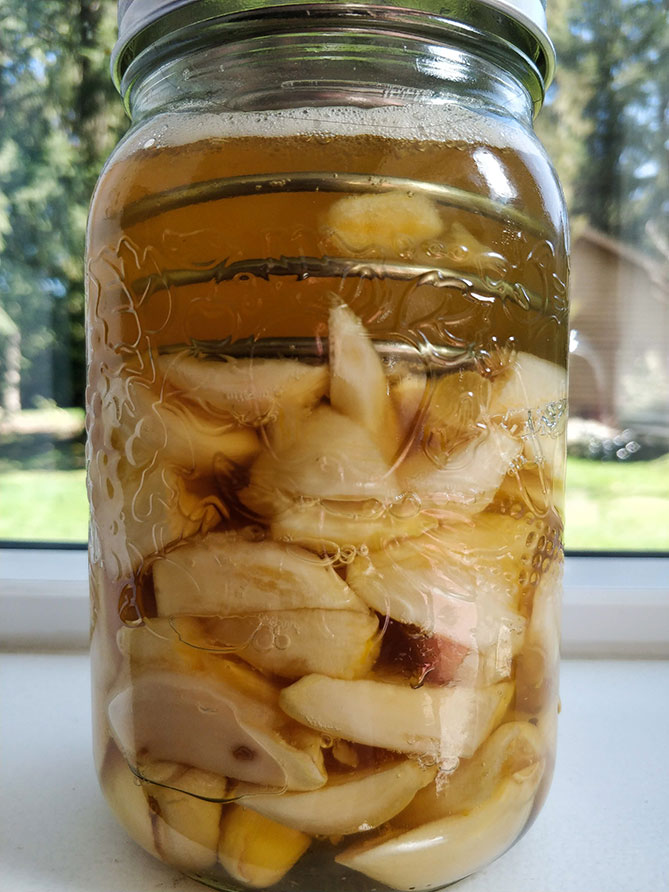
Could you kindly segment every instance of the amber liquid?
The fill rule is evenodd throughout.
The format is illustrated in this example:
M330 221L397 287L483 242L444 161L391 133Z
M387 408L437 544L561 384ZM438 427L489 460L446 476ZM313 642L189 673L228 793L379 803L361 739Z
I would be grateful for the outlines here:
M177 391L161 388L158 359L185 350L197 355L244 356L243 342L313 340L312 364L323 359L334 295L347 305L373 340L400 345L420 358L429 344L462 355L430 373L432 382L462 366L492 382L509 358L522 352L564 368L566 361L566 259L560 220L551 209L559 203L552 181L538 182L533 159L511 149L373 137L372 135L212 139L181 146L142 150L108 168L95 196L89 240L89 420L93 519L92 578L94 620L93 655L97 694L96 744L102 784L130 832L150 851L219 888L242 889L248 881L233 855L191 860L165 831L170 813L159 790L183 790L178 781L145 785L149 819L129 819L118 801L123 784L109 779L120 764L154 782L143 753L128 754L108 727L108 702L139 670L118 645L118 630L149 628L157 613L152 569L156 560L213 532L240 531L249 538L272 539L271 522L244 503L243 493L252 478L252 459L206 468L176 465L167 440L161 453L142 426L141 411L126 382L143 386L177 408L184 402ZM258 174L315 172L409 178L509 200L538 224L532 232L509 220L437 202L442 232L426 239L353 249L331 225L331 210L343 193L328 190L262 192L182 203L167 210L150 206L147 198L186 186ZM518 520L514 541L497 543L501 553L515 562L514 607L529 629L535 594L550 569L560 564L562 468L558 459L549 468L526 458L514 464L482 514ZM505 678L516 687L500 722L525 721L541 731L543 776L533 800L536 811L550 780L557 691L552 640L535 640L519 648ZM380 645L372 675L415 689L453 685L459 657L438 662L433 635L378 612ZM370 833L314 834L309 848L276 888L335 889L343 881L361 891L385 887L383 883L335 863L334 856ZM356 272L343 276L324 272L327 257L449 271L460 281L437 287L422 274L401 278ZM170 512L182 513L157 484L164 465L190 493L188 522L171 523ZM398 754L381 746L345 741L353 753L351 771L392 761ZM395 468L426 444L420 412L393 449ZM246 664L243 656L221 647L209 625L196 642L186 636L186 645ZM229 792L223 795L221 827L228 827L241 799ZM279 690L297 679L256 665L255 670ZM351 555L327 555L339 578L346 581ZM333 753L330 739L324 762L326 772L348 769ZM269 429L257 421L249 427L265 450ZM539 296L531 308L522 297ZM357 555L375 551L363 543ZM176 835L189 836L177 821ZM135 456L128 466L129 441Z

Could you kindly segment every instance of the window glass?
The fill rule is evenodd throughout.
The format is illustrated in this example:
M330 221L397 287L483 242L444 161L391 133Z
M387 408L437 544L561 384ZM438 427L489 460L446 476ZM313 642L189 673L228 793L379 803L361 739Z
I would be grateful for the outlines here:
M567 519L567 546L574 550L669 551L669 161L669 27L664 0L548 0L550 29L558 50L558 74L536 125L561 175L572 217L572 324ZM83 247L87 204L101 164L127 123L108 75L109 51L114 38L115 0L30 0L0 0L0 327L0 540L85 542L87 522L84 462L83 394L84 388Z
M536 126L558 169L570 208L572 236L569 458L567 476L567 547L580 550L669 550L669 105L669 23L665 0L548 0L549 28L558 51L558 73Z
M84 393L83 252L87 204L99 169L124 124L121 107L108 75L109 53L115 26L115 2L47 0L0 0L0 303L0 539L85 541L88 526L85 488L83 399Z

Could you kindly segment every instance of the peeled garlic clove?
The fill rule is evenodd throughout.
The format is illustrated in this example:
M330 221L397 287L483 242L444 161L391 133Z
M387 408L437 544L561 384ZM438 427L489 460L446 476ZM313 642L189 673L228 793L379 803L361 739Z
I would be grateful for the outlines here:
M182 787L204 787L213 799L224 799L228 784L225 778L195 769L182 768L163 780L168 786L149 785L149 791L155 806L155 834L157 847L166 860L184 870L195 873L210 869L216 863L220 821L223 807L220 802L206 800L182 791Z
M486 417L490 400L491 382L477 372L465 369L460 369L441 376L434 385L434 389L427 409L424 434L425 448L429 454L443 455L453 451L459 445L476 438L479 431L478 424L481 418Z
M521 833L531 813L533 802L542 774L542 764L536 763L501 782L491 797L467 814L458 814L427 823L411 830L355 844L336 857L337 862L398 890L425 890L442 887L463 878L503 854Z
M527 630L526 643L519 657L517 670L518 686L518 708L528 712L540 712L557 698L557 689L559 673L559 641L563 563L561 559L556 559L542 577L535 591Z
M370 671L378 654L380 643L378 620L374 614L342 610L301 609L258 613L222 618L201 619L188 617L174 618L170 622L175 634L183 641L199 648L221 653L234 654L257 668L287 678L298 678L309 673L321 673L334 677L350 679L360 677Z
M212 475L229 470L230 464L249 465L261 449L257 435L251 430L241 428L229 420L221 421L202 415L182 401L170 400L142 382L131 380L128 384L128 410L130 417L126 422L127 433L124 437L123 447L129 462L135 467L145 467L151 464L156 454L160 453L161 461L171 462L188 474Z
M420 789L430 782L436 774L436 767L424 768L417 761L405 760L400 762L329 776L328 784L317 791L302 793L255 793L248 788L236 792L246 794L243 801L247 807L283 824L313 835L337 836L370 830L384 823L403 809Z
M280 705L286 713L309 727L346 740L399 752L428 756L438 761L448 762L471 755L500 721L508 705L513 692L513 683L504 682L485 688L473 688L462 686L412 688L404 685L365 679L350 681L329 678L321 675L311 675L301 679L281 692Z
M541 409L549 405L566 399L567 391L567 373L563 367L525 352L518 352L510 363L503 367L494 382L490 406L490 415L501 415L508 419L517 416L526 416L529 411Z
M396 819L395 826L414 827L460 813L468 813L493 797L498 786L509 777L542 761L544 754L544 744L540 733L535 726L526 721L514 721L501 724L468 760L462 760L456 770L447 776L439 776L434 783L425 786Z
M215 774L260 784L302 790L318 788L326 782L319 736L287 720L278 703L280 688L259 673L241 663L159 637L146 628L125 629L120 644L129 655L131 682L114 695L108 707L110 726L116 742L129 760L144 774L143 762L168 761L186 764Z
M208 413L228 413L241 424L256 426L275 420L281 412L294 413L314 405L327 393L329 382L327 367L310 365L290 359L236 358L226 357L224 361L217 359L196 358L186 353L162 355L157 363L167 385L181 392L192 402L201 404Z
M399 431L382 362L360 320L346 304L339 304L331 309L329 316L330 402L332 407L359 424L368 431L387 460L391 461L399 444Z
M268 541L252 542L236 534L214 532L198 541L183 545L153 563L153 578L157 611L160 616L170 616L182 614L228 616L271 610L314 608L367 611L366 607L326 561L320 559L311 552L298 547Z
M500 416L505 427L522 439L525 458L543 469L550 476L563 474L564 448L561 436L566 422L567 372L562 366L520 351L495 379L490 409L490 414Z
M218 850L219 861L231 878L252 888L263 888L274 885L289 871L309 847L311 838L297 830L286 827L242 806L230 805L225 809L221 823L221 832Z
M425 632L433 632L441 627L454 628L458 612L472 613L475 591L473 574L451 558L449 552L444 549L435 531L428 531L425 535L391 544L386 548L358 556L348 568L347 582L363 601L379 613L406 624L415 626Z
M474 440L450 453L442 465L423 452L409 457L398 470L398 475L406 490L416 493L426 508L446 517L470 516L483 510L489 505L510 469L522 452L522 443L501 428L491 427L483 432Z
M393 404L403 440L411 439L412 441L422 439L423 433L423 425L427 412L428 405L434 391L434 381L425 374L417 374L405 369L403 374L396 379L390 378L390 395Z
M484 590L478 590L475 570L458 559L457 552L442 541L441 531L435 531L418 538L390 545L386 549L357 557L348 569L347 580L354 591L368 604L380 613L459 647L463 656L468 653L482 654L494 647L498 662L504 652L507 664L520 647L525 626L524 618Z
M120 823L131 837L151 855L158 856L154 838L152 813L146 791L146 785L141 782L131 770L127 762L114 743L110 741L103 763L100 778L102 789Z
M449 249L447 256L447 263L456 268L463 268L482 276L487 275L497 279L504 276L507 270L507 262L502 255L492 250L473 236L459 221L452 223L448 236Z
M424 196L398 192L384 194L351 196L339 199L333 203L327 214L327 223L337 241L350 251L388 254L395 254L426 240L437 237L442 231L443 225L436 205Z
M183 764L169 761L144 761L142 765L142 779L153 786L170 788L191 798L209 800L225 800L228 788L228 782L226 778L219 775Z
M247 705L247 710L226 691L227 696L202 679L162 672L146 672L129 687L116 694L110 703L108 713L114 738L127 757L142 771L141 754L146 753L153 759L188 762L200 769L255 783L297 789L313 789L324 784L325 777L322 767L310 754L291 745L277 733L262 730L262 709L255 704Z
M291 504L286 504L286 496L355 501L370 499L389 501L399 496L400 492L391 467L370 435L361 425L325 405L316 408L303 424L300 438L290 446L262 452L251 468L249 486L238 494L243 503L252 510L265 515L279 514Z
M506 513L497 513L491 510L479 514L465 522L442 527L433 537L434 542L469 575L474 590L491 598L512 611L518 611L522 574L530 567L540 538L545 532L545 523L535 517L520 517Z
M355 550L363 546L375 550L382 549L391 542L420 535L437 524L436 520L418 510L403 516L400 510L395 514L394 507L377 503L371 511L367 502L329 502L315 501L310 503L295 503L292 507L273 518L270 527L272 536L276 539L301 545L319 553L335 554L343 549Z

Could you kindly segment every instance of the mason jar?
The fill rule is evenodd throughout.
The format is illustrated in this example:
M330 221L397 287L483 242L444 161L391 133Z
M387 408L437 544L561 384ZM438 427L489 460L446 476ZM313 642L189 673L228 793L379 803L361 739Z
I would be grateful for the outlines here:
M567 226L560 186L532 127L555 61L540 0L406 0L402 2L122 1L112 70L133 124L102 172L93 200L88 235L88 467L95 751L102 789L119 821L144 849L214 889L270 888L308 892L438 889L497 859L527 829L545 797L552 772L558 704L558 622L561 585L567 341Z

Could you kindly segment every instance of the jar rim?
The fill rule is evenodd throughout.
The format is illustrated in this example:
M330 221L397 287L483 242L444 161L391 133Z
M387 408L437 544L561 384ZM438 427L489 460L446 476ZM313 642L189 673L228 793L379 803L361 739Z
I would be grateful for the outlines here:
M545 8L545 0L377 0L372 4L342 0L228 0L118 0L118 38L111 56L111 76L120 93L124 74L137 56L153 44L185 28L212 23L236 22L258 13L265 15L272 12L278 15L287 11L296 14L302 11L307 17L316 6L321 13L327 10L333 14L362 12L371 23L375 13L381 18L389 13L419 14L437 25L452 22L478 26L482 11L499 15L500 21L519 26L534 45L535 55L533 60L546 89L552 80L555 66L555 50L547 32Z

